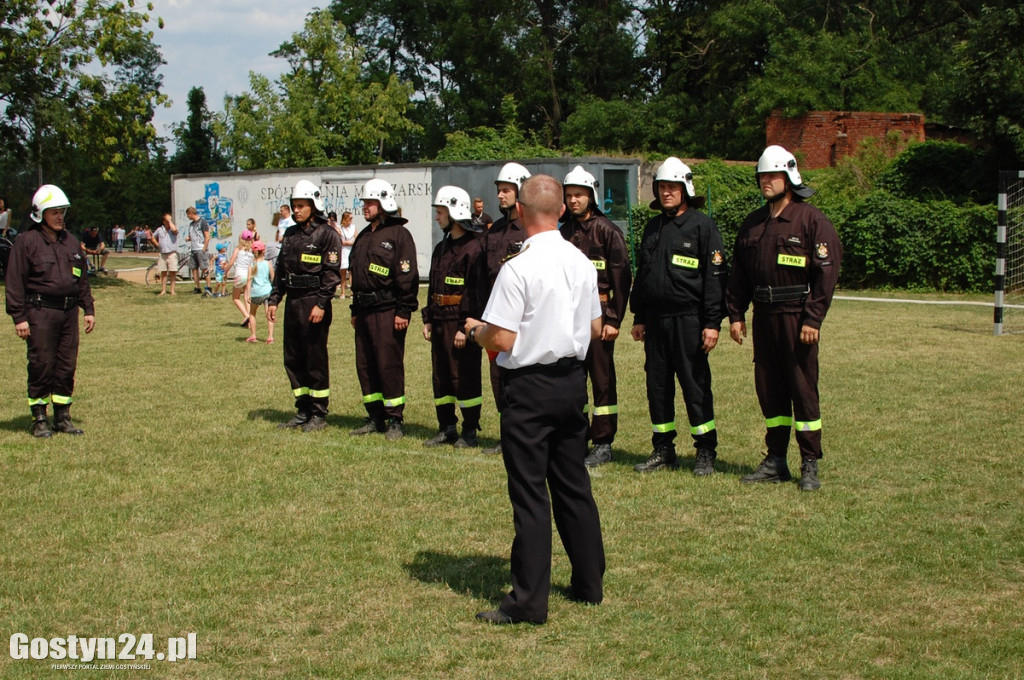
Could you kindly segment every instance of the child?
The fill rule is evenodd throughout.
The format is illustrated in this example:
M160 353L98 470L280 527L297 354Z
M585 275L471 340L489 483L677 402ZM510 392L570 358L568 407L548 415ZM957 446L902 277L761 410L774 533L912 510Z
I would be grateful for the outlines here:
M251 336L245 341L252 343L257 342L256 333L256 313L261 305L267 301L272 291L273 268L265 259L266 245L261 241L255 241L252 246L253 253L255 259L249 270L250 292L249 327ZM268 333L267 344L272 344L274 340L273 336L274 322L270 315L268 307L266 314L268 326Z
M214 261L215 271L216 291L212 297L224 297L225 293L226 279L226 264L228 259L225 253L227 246L222 243L216 246L217 254Z
M225 271L233 271L232 301L242 314L244 319L240 326L244 328L249 327L248 297L249 270L254 258L252 251L253 233L247 229L241 233L238 245L225 266Z

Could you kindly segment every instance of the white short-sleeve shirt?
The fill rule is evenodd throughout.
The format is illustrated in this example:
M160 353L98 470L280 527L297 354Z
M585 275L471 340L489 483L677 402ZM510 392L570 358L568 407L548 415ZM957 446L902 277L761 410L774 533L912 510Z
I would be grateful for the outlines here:
M591 341L591 321L602 316L597 284L597 274L592 262L555 230L539 232L526 240L520 253L502 265L482 317L484 321L518 333L511 351L498 353L497 362L500 367L515 369L538 364L551 364L563 358L573 357L584 361Z

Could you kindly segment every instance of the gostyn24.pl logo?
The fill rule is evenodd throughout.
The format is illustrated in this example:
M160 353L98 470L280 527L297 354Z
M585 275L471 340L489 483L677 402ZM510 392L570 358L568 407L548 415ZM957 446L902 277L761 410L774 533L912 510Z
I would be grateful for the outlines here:
M87 638L75 636L47 638L40 637L32 638L23 633L14 633L10 639L10 657L16 660L35 659L72 660L88 664L95 660L108 660L131 661L140 659L176 662L180 660L197 658L197 635L191 632L184 637L171 637L166 640L165 650L154 650L154 636L150 634L133 635L126 633L116 637L93 637Z

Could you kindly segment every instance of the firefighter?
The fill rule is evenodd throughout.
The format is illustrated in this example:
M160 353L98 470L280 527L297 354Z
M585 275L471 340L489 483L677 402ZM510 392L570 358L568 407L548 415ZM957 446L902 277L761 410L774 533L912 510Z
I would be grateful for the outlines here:
M791 430L795 429L801 460L800 490L819 490L818 461L822 456L818 382L818 347L821 328L837 284L843 249L835 228L819 209L803 201L815 192L804 185L794 156L781 146L767 146L757 164L756 177L766 204L746 217L736 237L733 271L726 297L731 339L740 344L746 336L745 311L753 303L753 355L756 393L766 422L766 455L754 473L741 478L742 483L781 482L792 479L786 460Z
M609 462L613 459L611 446L617 430L617 396L614 357L615 342L628 303L632 280L629 257L621 230L603 214L599 207L598 184L594 176L577 165L564 177L566 220L560 227L561 235L580 250L594 265L597 272L599 293L602 310L602 326L600 338L591 343L586 359L586 369L591 381L594 398L589 433L593 446L584 462L591 468Z
M690 433L696 450L694 474L700 476L713 475L717 441L708 355L716 346L724 310L725 268L721 234L714 222L700 210L705 200L696 195L689 167L676 157L670 157L659 167L654 180L654 199L650 207L662 212L646 224L638 254L637 271L631 299L635 319L631 334L634 340L645 342L647 393L652 424L652 455L633 469L640 472L679 467L673 442L676 436L674 379L678 378L685 401Z
M424 339L431 342L432 376L436 412L439 426L439 434L423 443L429 447L452 443L457 448L477 447L482 399L481 370L481 348L474 343L467 343L464 327L467 318L479 318L486 302L483 292L486 285L486 261L483 255L482 225L472 222L469 194L459 187L445 186L439 189L433 203L436 220L444 235L432 254L426 306L422 310ZM462 411L463 421L462 436L457 431L456 403Z
M16 240L9 258L6 279L6 308L14 323L17 336L26 341L28 364L28 400L33 419L32 434L39 438L50 438L53 432L80 435L84 432L73 424L70 415L79 344L78 308L84 311L84 330L88 335L95 327L94 301L89 284L86 264L79 241L65 229L65 213L71 202L58 186L46 184L40 187L33 196L30 218L36 223ZM55 404L52 431L47 419L47 404Z
M363 217L369 223L356 237L350 256L352 326L355 330L356 367L367 415L364 425L352 431L353 436L383 431L390 442L403 438L403 416L405 400L404 356L406 335L411 316L418 306L418 274L415 243L405 225L407 220L397 215L398 209L392 184L377 178L367 181L360 193Z
M519 252L526 237L525 232L516 211L516 203L522 182L530 176L530 172L523 166L517 163L511 162L505 164L501 169L495 183L501 217L497 219L485 234L485 253L487 269L487 285L485 293L489 296L502 264L509 257ZM504 397L500 385L501 368L495 362L496 355L489 354L489 366L492 391L499 417L505 405ZM500 440L496 446L482 451L488 454L501 454L502 446Z
M284 365L295 399L296 416L278 427L309 432L321 430L326 427L330 390L328 339L332 316L332 300L340 279L340 239L336 231L328 225L319 188L308 180L299 180L293 190L290 203L295 223L286 230L282 238L273 289L268 300L268 313L270 322L276 322L276 310L282 299L287 297L284 313Z

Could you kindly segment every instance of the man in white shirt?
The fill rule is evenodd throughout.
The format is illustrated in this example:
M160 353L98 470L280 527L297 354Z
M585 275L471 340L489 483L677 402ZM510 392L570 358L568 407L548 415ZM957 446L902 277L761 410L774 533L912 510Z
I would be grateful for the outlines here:
M288 204L280 206L279 212L280 216L273 240L268 240L265 257L267 261L276 272L276 262L281 250L281 244L285 231L291 226L295 224L294 220L291 216L291 210Z
M527 235L521 251L502 265L481 321L469 318L465 324L470 340L499 353L496 363L504 369L501 386L509 402L501 417L501 441L510 498L514 512L515 537L511 553L512 589L497 609L476 614L479 619L496 624L543 623L547 620L551 565L551 512L573 569L568 590L570 599L593 604L602 602L605 561L599 516L585 465L588 422L583 409L588 399L584 362L591 340L600 336L602 315L594 266L576 247L562 238L557 228L563 209L563 188L554 178L539 174L524 181L515 207Z

